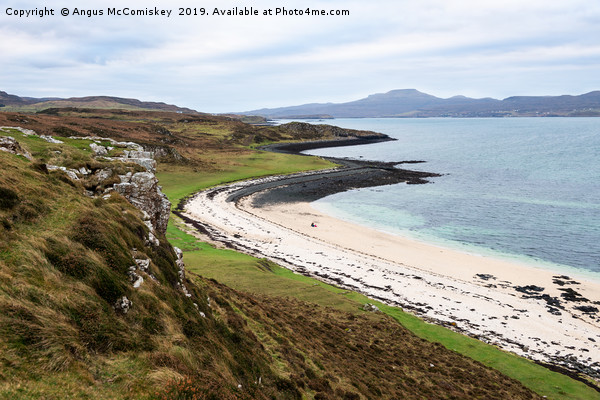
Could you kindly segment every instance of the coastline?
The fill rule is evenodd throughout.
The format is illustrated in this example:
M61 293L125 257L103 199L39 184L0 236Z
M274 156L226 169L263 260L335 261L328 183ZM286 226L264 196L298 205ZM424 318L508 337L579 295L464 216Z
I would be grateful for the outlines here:
M356 225L322 214L310 206L309 202L329 194L355 187L358 182L368 186L411 181L393 171L391 181L384 180L392 166L353 160L333 160L344 165L342 169L267 178L211 189L198 194L188 202L184 216L195 221L212 239L247 253L271 259L293 270L401 307L425 319L446 326L536 361L558 365L600 379L600 320L592 305L599 301L600 284L572 278L526 265L465 253L427 244ZM318 228L310 227L314 221Z
M380 232L390 235L404 238L414 241L479 257L489 258L512 263L523 265L530 268L541 269L545 271L551 272L555 275L568 275L573 277L573 279L585 280L594 283L600 284L600 272L590 271L567 265L560 264L530 256L509 253L490 249L472 244L455 241L448 239L443 239L435 236L416 234L412 232L395 230L385 225L370 225L368 221L362 221L351 216L347 216L329 204L319 204L319 202L309 202L309 206L321 214L356 225L363 227L369 227Z

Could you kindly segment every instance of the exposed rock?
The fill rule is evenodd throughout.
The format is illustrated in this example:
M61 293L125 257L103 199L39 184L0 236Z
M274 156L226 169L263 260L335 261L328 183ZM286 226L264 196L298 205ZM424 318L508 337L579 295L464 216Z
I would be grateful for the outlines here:
M132 150L133 151L124 150L124 154L126 158L149 158L153 159L154 158L154 154L153 152Z
M179 269L178 273L180 280L184 280L185 278L185 266L183 260L183 253L181 249L177 247L173 247L177 257L176 263Z
M193 297L189 292L184 283L185 277L185 266L183 260L183 254L182 250L177 247L173 247L177 257L176 263L179 269L178 273L179 281L177 285L182 291L186 297Z
M125 296L123 296L117 300L113 306L114 310L118 312L125 314L129 311L132 306L132 302Z
M119 142L114 139L96 136L70 136L69 139L85 140L89 140L109 142L115 147L124 148L131 148L139 151L143 151L143 147L137 143L131 142Z
M156 162L154 159L154 153L145 151L138 151L136 150L132 151L124 150L124 156L117 159L123 162L131 162L139 165L143 167L150 172L155 172L156 168Z
M138 268L142 271L148 273L149 269L150 260L148 259L134 259Z
M0 127L0 129L4 130L7 129L17 130L21 132L24 136L37 135L35 131L28 129L27 129L20 127L14 127L2 126L4 127Z
M111 142L115 147L124 148L132 148L138 151L143 151L143 147L140 145L136 143L132 142L123 142L111 141ZM105 137L101 139L105 140Z
M80 179L75 171L76 170L69 169L65 171L67 175L71 180L76 181Z
M362 308L364 311L373 312L378 312L380 311L378 307L373 304L369 303L365 303Z
M151 172L140 172L133 174L129 173L125 175L120 175L121 183L115 184L114 189L123 196L136 207L148 214L152 229L161 234L165 234L166 232L170 211L171 204L168 199L161 191L160 186L158 186L158 180Z
M139 288L143 282L144 281L143 277L139 275L136 271L136 266L132 266L130 267L129 268L128 275L134 288Z
M96 156L104 156L108 154L108 149L107 151L106 147L99 145L95 143L92 143L91 142L90 147Z
M94 178L97 182L95 183L100 184L109 179L113 174L113 170L109 168L105 168L103 169L97 170L94 174Z
M146 151L150 151L154 153L154 158L158 160L165 160L176 161L176 162L185 160L185 158L178 152L176 148L166 145L148 144L144 144L144 148Z
M19 155L23 156L29 160L33 160L32 156L27 150L23 149L19 143L12 137L8 137L0 136L0 151L8 152L12 154Z
M87 175L91 174L92 171L85 167L80 167L78 171L80 175Z
M51 136L45 135L40 135L39 137L46 141L50 143L56 144L60 144L64 143L63 141L56 139Z
M189 293L189 292L184 284L180 282L178 282L177 285L184 294L185 296L189 298L192 297L191 293Z
M48 171L52 171L59 170L65 172L68 177L72 180L74 181L78 181L79 180L79 176L78 175L79 171L74 169L67 169L66 167L62 166L50 165L46 165L46 167Z

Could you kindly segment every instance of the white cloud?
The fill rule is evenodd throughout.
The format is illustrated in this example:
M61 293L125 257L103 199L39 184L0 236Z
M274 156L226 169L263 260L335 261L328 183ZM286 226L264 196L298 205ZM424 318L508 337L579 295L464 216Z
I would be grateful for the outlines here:
M178 104L212 112L238 110L317 101L342 101L376 92L411 86L437 95L470 94L499 97L512 94L542 94L545 86L554 93L576 93L600 88L597 75L600 51L595 39L600 36L600 5L588 1L536 0L475 1L465 0L377 1L373 2L328 0L279 1L249 0L242 3L212 0L201 3L185 0L175 3L130 0L126 3L91 1L79 4L73 1L45 6L54 8L83 6L87 9L115 7L174 9L204 5L211 14L213 8L252 7L262 10L275 7L302 8L349 9L352 15L343 17L321 17L299 16L277 17L216 16L194 17L53 17L21 19L0 14L0 35L12 39L0 41L2 81L0 89L22 95L90 95L100 93L156 100L170 99ZM19 9L42 7L32 1L19 3Z

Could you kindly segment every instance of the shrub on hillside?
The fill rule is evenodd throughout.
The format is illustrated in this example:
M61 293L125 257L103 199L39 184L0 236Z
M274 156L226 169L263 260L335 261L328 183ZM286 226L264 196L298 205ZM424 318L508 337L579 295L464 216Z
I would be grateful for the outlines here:
M85 254L85 248L77 243L60 241L53 237L45 239L47 245L44 252L51 264L60 271L70 276L78 279L82 279L89 275L90 271L97 270L99 267L96 262Z
M124 295L126 289L123 278L118 276L112 271L105 269L99 269L92 280L91 285L99 296L111 305L113 305L118 299Z
M73 305L67 309L65 313L70 319L74 326L78 329L79 339L86 348L93 351L105 353L113 351L125 351L134 349L133 338L127 333L128 329L116 316L111 308L91 302L82 302Z
M16 192L8 188L0 187L0 210L6 210L11 209L16 206L19 202L19 198Z
M130 248L135 247L127 244L126 239L131 238L124 234L125 228L119 225L122 221L115 221L97 213L93 212L85 215L78 220L73 228L72 239L80 243L86 247L99 253L113 270L125 274L129 267L134 264L130 252ZM130 236L135 236L130 232Z

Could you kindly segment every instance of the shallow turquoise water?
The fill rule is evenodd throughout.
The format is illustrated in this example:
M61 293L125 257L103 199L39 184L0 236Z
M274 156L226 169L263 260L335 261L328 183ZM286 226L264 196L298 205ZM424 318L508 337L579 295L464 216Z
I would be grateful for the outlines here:
M388 161L427 160L425 164L411 164L406 167L445 174L426 185L394 185L349 191L324 198L315 203L316 207L335 216L391 232L482 254L491 254L533 262L573 267L595 275L600 274L600 118L516 118L512 119L339 119L324 122L344 127L382 132L399 140L380 144L313 150L310 154Z

